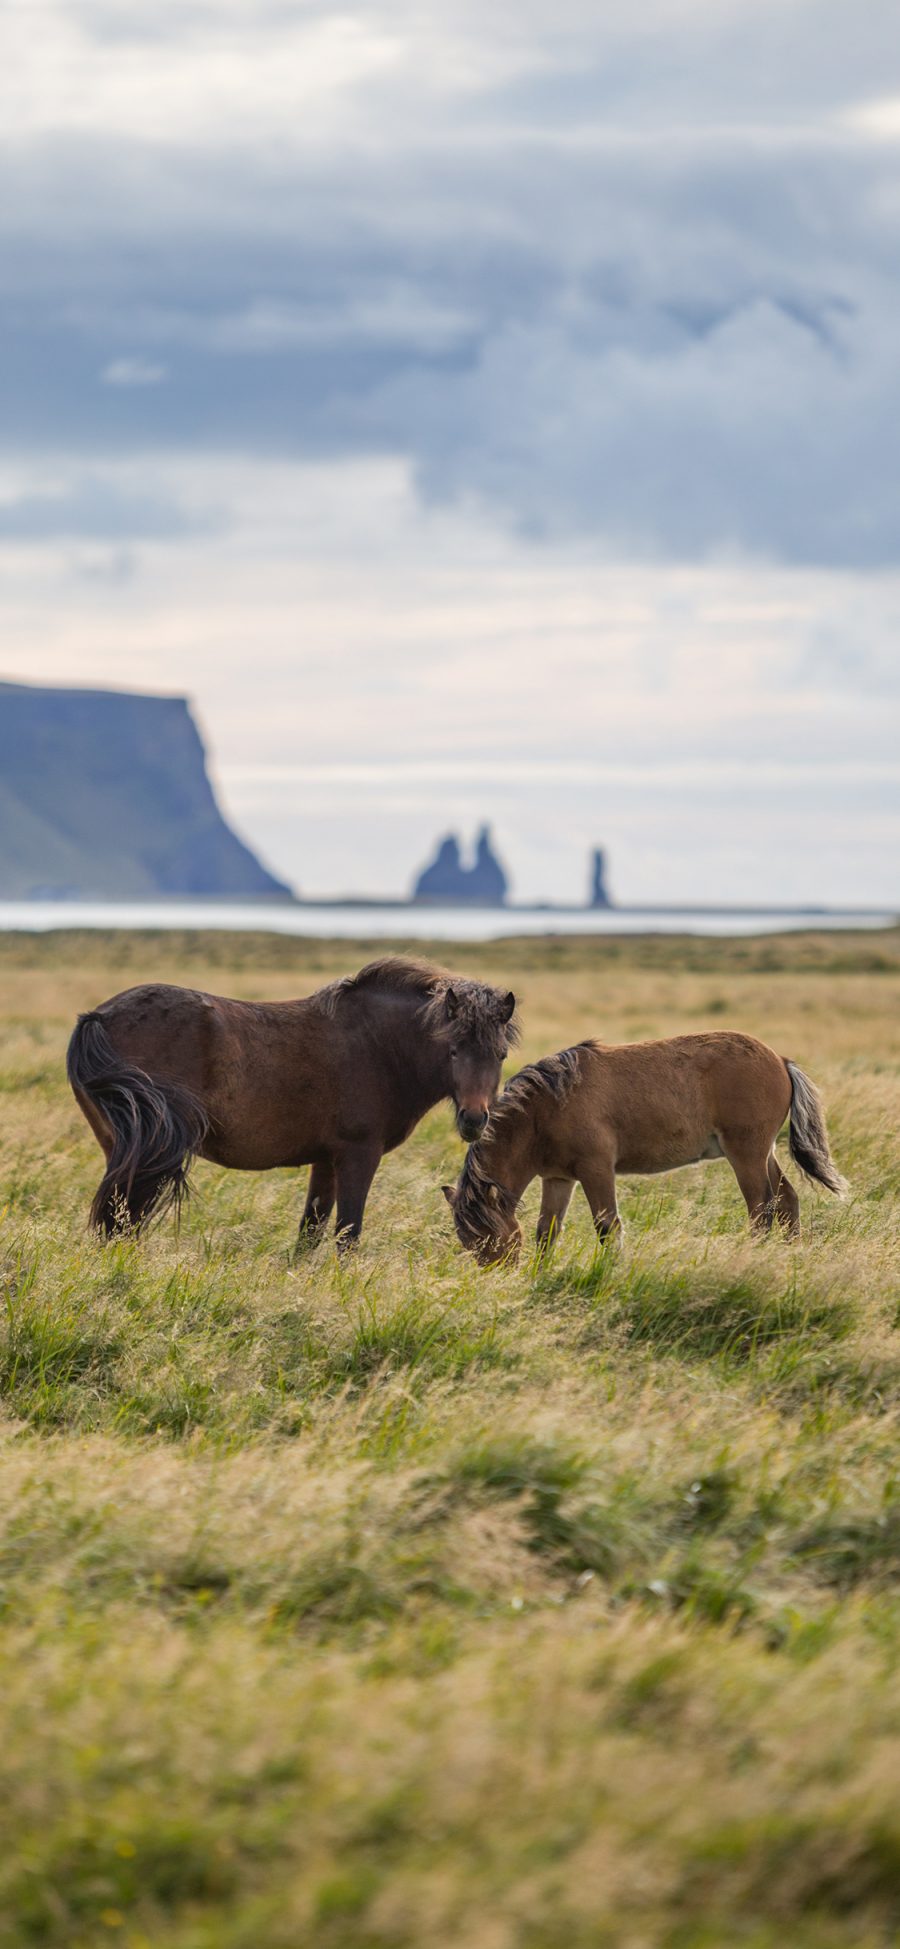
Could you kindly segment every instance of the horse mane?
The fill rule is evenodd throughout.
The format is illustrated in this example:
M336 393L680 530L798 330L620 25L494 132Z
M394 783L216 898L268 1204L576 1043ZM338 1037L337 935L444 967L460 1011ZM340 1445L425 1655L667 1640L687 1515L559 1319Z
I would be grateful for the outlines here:
M507 1082L501 1095L491 1112L491 1126L495 1125L521 1109L525 1109L539 1096L550 1096L557 1104L565 1101L578 1081L581 1050L593 1045L581 1043L525 1066Z
M520 1039L516 1020L501 1023L499 1011L502 1001L501 992L487 984L454 975L440 967L414 958L387 956L370 962L355 974L338 979L320 990L316 999L326 1013L333 1015L343 998L356 994L373 993L420 995L422 1003L422 1020L430 1030L452 1034L452 1022L447 1016L445 1003L448 990L452 989L457 1005L455 1018L463 1031L479 1040L486 1040L496 1036L501 1025L504 1032L503 1053Z
M332 1014L344 996L361 991L392 993L417 992L425 1002L450 985L452 978L444 970L423 961L395 956L385 956L367 964L355 974L342 977L330 983L319 991L317 999L326 1012Z
M490 1235L494 1228L492 1219L498 1208L505 1207L511 1214L516 1202L509 1190L490 1177L478 1155L479 1144L475 1143L469 1147L465 1157L453 1200L453 1214L458 1234L463 1237L466 1233L475 1241Z

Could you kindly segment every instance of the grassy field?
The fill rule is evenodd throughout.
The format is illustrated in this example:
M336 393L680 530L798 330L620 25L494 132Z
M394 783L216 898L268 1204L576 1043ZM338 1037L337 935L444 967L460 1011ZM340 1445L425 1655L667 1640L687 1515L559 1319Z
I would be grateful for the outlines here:
M457 1250L439 1187L463 1156L446 1105L378 1173L359 1255L291 1257L303 1186L294 1173L242 1178L201 1165L180 1236L166 1223L139 1243L99 1247L83 1229L100 1157L63 1083L63 1049L77 1009L149 976L268 998L303 992L367 959L372 945L204 935L0 937L0 1124L2 1463L0 1478L0 1944L171 1949L651 1949L826 1949L900 1942L900 933L749 941L531 941L437 954L520 992L526 1060L592 1032L614 1040L732 1025L759 1034L806 1067L824 1091L835 1158L853 1186L846 1205L801 1185L805 1239L750 1241L737 1185L723 1163L623 1186L624 1253L597 1254L581 1196L552 1264L483 1273Z

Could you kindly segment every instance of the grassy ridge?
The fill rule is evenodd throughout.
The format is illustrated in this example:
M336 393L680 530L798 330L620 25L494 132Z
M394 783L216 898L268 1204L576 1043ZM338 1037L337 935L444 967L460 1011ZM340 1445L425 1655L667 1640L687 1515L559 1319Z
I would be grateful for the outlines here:
M743 1026L800 1060L825 1090L835 1153L854 1188L844 1207L801 1187L806 1240L749 1242L734 1178L722 1164L624 1186L625 1255L598 1256L580 1199L552 1264L483 1273L456 1251L438 1186L461 1161L447 1110L437 1110L378 1174L363 1247L352 1265L291 1252L303 1189L292 1172L245 1178L201 1166L183 1229L101 1249L83 1231L100 1156L65 1091L60 1062L75 1010L136 979L160 977L265 997L301 992L365 959L367 946L242 936L88 936L0 939L0 1388L0 1655L2 1667L0 1943L222 1949L463 1944L475 1949L891 1944L900 1932L900 1481L897 1437L900 1402L900 935L748 941L525 942L451 951L454 964L516 985L524 999L525 1060L590 1032L621 1038L701 1026Z

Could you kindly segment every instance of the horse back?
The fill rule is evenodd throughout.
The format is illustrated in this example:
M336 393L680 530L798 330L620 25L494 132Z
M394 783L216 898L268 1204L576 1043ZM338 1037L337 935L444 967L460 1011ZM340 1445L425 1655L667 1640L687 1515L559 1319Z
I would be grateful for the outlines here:
M148 984L122 992L102 1006L103 1021L119 1054L153 1078L184 1084L201 1100L211 1124L203 1155L233 1168L261 1169L280 1165L309 1163L332 1152L344 1133L349 1097L357 1118L369 1111L361 1081L349 1090L347 1072L354 1069L352 1038L339 1034L332 1018L312 997L273 1003L246 1001L164 984Z
M111 997L100 1009L106 1031L120 1056L155 1079L179 1082L204 1099L209 1092L215 1065L216 1045L220 1035L220 999L201 991L161 983L136 986Z

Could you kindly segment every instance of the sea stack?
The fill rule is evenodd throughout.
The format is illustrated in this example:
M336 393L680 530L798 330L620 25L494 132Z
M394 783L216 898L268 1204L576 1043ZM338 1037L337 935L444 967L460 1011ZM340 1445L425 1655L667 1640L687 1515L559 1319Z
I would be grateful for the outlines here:
M591 854L591 879L589 904L592 909L603 909L610 908L612 904L606 883L606 856L604 850L596 847Z
M434 859L419 875L414 886L413 901L489 907L498 907L504 904L508 890L507 874L493 851L489 827L483 826L477 835L473 865L466 867L462 861L459 840L455 834L446 835L439 843Z

